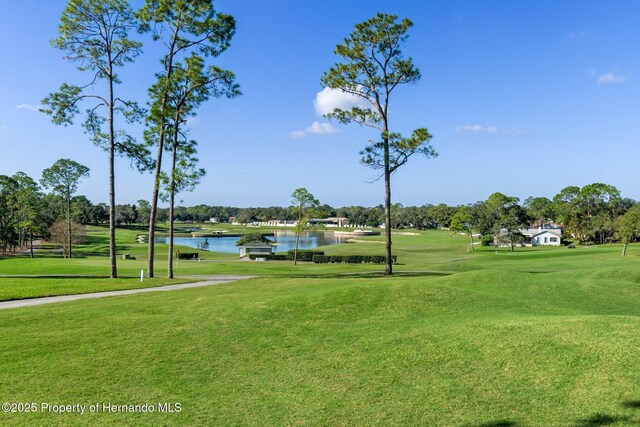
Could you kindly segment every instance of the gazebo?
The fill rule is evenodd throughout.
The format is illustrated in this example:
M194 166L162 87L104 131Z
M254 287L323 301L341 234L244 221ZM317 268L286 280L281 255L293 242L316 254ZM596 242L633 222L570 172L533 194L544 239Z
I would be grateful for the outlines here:
M248 243L238 246L240 253L240 258L245 258L251 255L269 255L273 254L273 250L274 248L272 244L263 242L248 242Z

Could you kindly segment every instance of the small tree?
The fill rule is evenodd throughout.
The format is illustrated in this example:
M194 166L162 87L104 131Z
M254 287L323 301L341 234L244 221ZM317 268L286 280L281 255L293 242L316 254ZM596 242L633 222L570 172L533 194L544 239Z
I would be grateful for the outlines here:
M451 219L450 230L457 232L462 232L468 235L470 239L471 243L471 247L472 251L475 251L474 247L473 236L473 224L474 222L471 209L467 206L461 206Z
M12 177L17 184L15 198L17 210L17 223L19 231L19 247L25 247L27 238L29 239L30 255L32 259L34 257L33 248L33 239L34 229L38 231L41 218L40 212L43 211L42 195L38 185L33 179L22 172L18 172Z
M72 231L71 208L72 198L76 191L81 179L89 176L89 168L74 161L69 159L60 159L54 163L51 167L44 170L41 181L42 186L46 188L50 188L54 193L62 197L65 202L66 208L67 236L66 253L70 259L72 256L72 245L73 235Z
M623 215L617 218L615 222L616 228L616 236L623 244L622 256L626 256L627 247L629 243L636 241L640 238L640 205L636 205L631 208Z
M257 242L266 243L273 243L259 232L250 232L242 235L239 239L234 245L239 246L249 243Z
M61 245L63 249L63 256L71 258L71 249L73 244L77 244L84 243L86 239L86 227L72 221L70 225L65 221L58 221L49 228L49 235L50 233L49 241Z
M297 188L292 194L292 204L291 209L293 213L297 218L295 229L296 237L296 241L294 253L294 265L297 265L297 259L300 235L306 228L308 220L312 217L314 212L320 205L319 201L305 188Z
M514 206L497 221L495 230L497 242L499 244L505 244L509 246L511 252L515 252L515 245L520 243L525 239L520 230L525 226L525 219L523 210L518 206Z
M321 81L322 86L353 95L363 101L366 106L356 106L348 110L336 109L325 117L335 119L344 124L355 123L373 128L379 132L380 139L376 141L372 140L361 152L363 164L380 171L385 183L385 207L386 265L385 274L392 275L391 234L391 175L407 162L415 153L434 158L437 154L429 142L432 137L426 128L415 129L409 137L403 137L400 133L391 131L388 114L391 94L399 85L415 84L421 77L419 70L414 66L411 58L404 58L401 49L408 36L407 32L413 25L409 19L398 20L397 16L378 13L375 17L356 25L354 32L336 47L335 53L343 58L344 62L336 64L323 74Z

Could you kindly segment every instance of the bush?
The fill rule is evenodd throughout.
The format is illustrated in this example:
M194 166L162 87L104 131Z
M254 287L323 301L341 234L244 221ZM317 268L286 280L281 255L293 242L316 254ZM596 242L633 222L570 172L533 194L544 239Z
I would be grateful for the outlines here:
M345 263L354 264L365 263L384 264L386 261L386 257L381 255L359 255L337 256L314 255L312 259L314 263ZM392 256L393 263L397 263L397 256Z
M287 255L279 254L249 254L249 259L254 260L257 258L264 258L265 260L272 261L281 261L288 260L288 256Z
M322 251L303 250L299 250L297 256L297 260L300 261L306 261L310 262L313 261L314 254L315 255L324 255L324 252ZM289 250L286 255L289 260L294 260L295 252L295 250Z
M491 235L485 235L481 237L481 246L491 246L494 240L494 237Z
M182 252L182 253L178 251L177 253L176 251L176 259L181 260L199 260L199 253L186 253Z

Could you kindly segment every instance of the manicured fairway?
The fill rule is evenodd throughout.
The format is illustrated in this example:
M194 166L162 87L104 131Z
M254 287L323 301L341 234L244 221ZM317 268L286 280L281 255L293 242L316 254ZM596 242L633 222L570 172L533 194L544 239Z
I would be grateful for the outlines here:
M623 426L640 424L640 281L639 248L632 244L627 257L621 258L618 246L510 252L487 250L469 253L462 237L442 232L427 232L417 236L397 236L398 274L391 278L379 276L380 266L342 266L302 264L298 270L289 264L224 261L184 265L184 271L234 272L244 274L259 272L265 277L205 288L59 304L0 312L0 401L66 404L156 405L155 413L20 413L1 413L0 424L93 425L370 425L497 426ZM379 244L374 242L330 247L327 251L375 251ZM181 412L158 413L157 403L180 403Z

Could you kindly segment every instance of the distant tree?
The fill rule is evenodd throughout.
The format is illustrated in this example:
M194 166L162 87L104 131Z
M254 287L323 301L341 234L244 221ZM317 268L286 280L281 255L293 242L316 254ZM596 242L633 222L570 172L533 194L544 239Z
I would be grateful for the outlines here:
M320 204L318 200L305 188L298 188L292 193L291 200L292 205L291 210L295 215L297 219L295 230L296 236L296 242L294 252L294 265L297 265L297 259L300 236L305 229L306 228L308 219L312 218L316 209L317 209Z
M138 219L140 223L144 225L148 225L151 207L148 201L140 199L137 202Z
M2 248L2 255L6 254L7 249L9 249L13 246L17 245L18 241L16 209L17 207L15 195L19 184L11 177L4 175L0 175L0 244Z
M71 249L72 245L77 244L84 243L86 239L86 227L79 224L72 220L70 228L66 221L58 221L51 226L49 230L49 241L61 245L63 249L63 256L66 257L71 258ZM69 229L72 232L69 234ZM71 239L68 238L70 234Z
M432 137L426 128L419 128L413 131L410 137L402 137L401 133L391 131L388 118L391 93L400 85L414 84L422 77L410 58L404 58L401 50L408 37L407 31L414 25L409 19L398 20L397 16L378 13L375 17L356 25L354 32L336 47L335 53L343 58L344 62L335 64L321 77L321 84L325 87L353 95L361 99L367 107L355 106L349 110L337 109L325 116L335 119L344 124L355 123L373 128L379 132L380 137L379 141L373 141L361 152L363 164L377 170L381 170L385 185L385 209L386 263L385 274L392 275L391 206L391 175L406 163L415 153L434 158L437 154L429 142Z
M249 243L258 242L267 243L271 243L271 241L258 232L250 232L242 235L239 239L234 245L239 246Z
M588 184L582 188L571 186L565 188L553 198L553 208L559 220L564 226L566 231L581 242L605 243L614 237L614 229L613 225L615 218L624 212L629 203L623 201L617 188L610 185L600 183Z
M434 223L437 228L449 227L451 220L453 216L456 212L457 208L449 206L443 203L436 206L431 206L427 209L426 214L429 219Z
M26 240L29 239L30 255L32 259L34 255L33 250L33 237L34 231L41 231L41 227L42 217L40 213L44 210L42 200L43 196L37 183L30 177L22 172L18 172L12 177L16 184L15 202L16 204L16 221L18 228L19 247L22 248L26 246Z
M81 224L92 224L92 212L94 205L83 195L82 195L72 197L72 209L71 216L72 220L77 222Z
M584 236L580 235L579 217L578 198L580 192L580 188L576 186L569 186L564 188L556 195L552 198L552 207L557 221L563 225L566 232L579 239L584 238Z
M215 11L212 0L146 0L143 6L137 14L142 31L151 31L154 39L163 43L166 49L161 61L162 69L157 75L157 82L149 89L150 101L150 111L147 121L148 128L145 137L148 144L157 148L153 194L150 202L151 206L149 225L148 277L154 277L154 239L158 199L161 191L162 159L170 123L175 113L171 107L171 92L176 83L176 63L180 57L190 54L201 59L203 57L217 57L227 49L235 32L235 21L233 17Z
M622 256L626 256L627 247L629 243L637 241L640 237L640 205L636 205L631 208L623 215L618 217L615 222L616 228L616 236L623 244Z
M457 211L451 219L450 228L452 231L465 233L469 236L471 243L471 247L472 251L475 251L473 239L473 226L474 222L473 213L470 207L466 206L461 206Z
M109 176L109 220L110 278L117 278L115 226L115 154L123 154L134 159L140 169L148 168L148 150L135 143L135 139L122 130L116 130L115 115L119 112L129 124L139 121L143 111L133 102L124 100L116 95L115 86L121 82L116 70L135 59L141 52L141 43L128 39L128 33L138 27L127 0L69 0L62 16L59 28L59 37L52 41L53 45L67 53L66 59L78 63L78 70L91 73L87 84L80 87L63 83L58 93L52 93L43 100L44 107L42 111L51 116L55 124L69 125L80 111L79 104L85 101L90 103L83 126L92 137L92 142L108 152ZM93 90L104 87L97 84L102 81L107 85L102 93Z
M109 218L109 210L108 206L104 203L99 203L92 206L90 213L90 219L91 217L90 223L95 225L102 224L106 223Z
M528 197L524 202L524 206L527 212L528 216L532 219L534 223L533 225L537 224L541 226L546 222L552 218L553 214L552 206L552 202L548 198L544 197Z
M72 256L72 223L71 214L72 198L76 191L78 186L82 179L89 176L89 168L74 161L69 159L60 159L54 163L51 167L44 170L42 176L41 183L43 187L51 189L53 193L57 194L65 201L66 209L67 235L67 254L70 259Z
M125 204L116 205L116 223L119 225L124 225L129 226L136 222L138 218L138 213L136 209L135 205Z
M515 245L520 243L525 239L520 230L526 226L526 218L524 210L519 206L513 206L498 219L495 226L495 235L498 244L505 244L509 246L511 252L515 252Z

